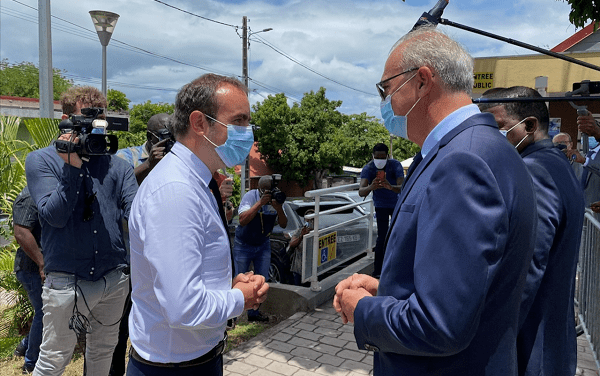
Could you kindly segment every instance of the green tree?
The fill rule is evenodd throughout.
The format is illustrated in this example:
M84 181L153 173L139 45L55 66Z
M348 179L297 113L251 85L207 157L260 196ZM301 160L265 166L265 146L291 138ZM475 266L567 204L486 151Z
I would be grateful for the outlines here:
M345 141L342 128L345 118L337 109L341 105L342 101L330 101L325 96L325 89L321 88L316 93L312 91L305 94L300 104L295 103L292 107L288 106L286 98L283 94L268 97L264 102L253 105L253 123L259 127L256 131L259 152L270 167L282 174L283 179L297 182L303 186L312 178L317 188L326 172L339 173L349 154L349 150Z
M30 62L23 62L15 64L10 64L7 59L3 59L0 63L0 95L12 96L30 98L39 98L39 68L34 64ZM73 81L64 77L65 71L53 68L53 96L54 100L59 100L61 94L73 85Z
M174 111L174 104L164 103L153 103L149 100L144 103L133 105L129 113L130 117L130 131L135 133L141 131L145 132L146 130L147 123L152 116L156 114L163 113L167 113L172 114Z
M600 1L582 0L562 0L567 2L571 6L571 10L569 14L569 21L575 26L579 28L585 27L590 21L594 21L594 30L595 32L600 24Z
M349 151L349 155L345 165L355 167L362 167L372 159L372 150L375 144L379 143L383 143L389 146L390 138L389 133L376 117L369 116L365 113L357 115L347 115L344 123L342 127L342 134L344 137L345 146ZM391 153L394 158L401 161L414 156L420 150L419 146L412 142L398 137L393 138Z
M392 150L394 159L401 161L405 160L405 159L413 157L416 153L420 151L420 147L416 144L408 140L398 137L394 137L392 141ZM387 143L389 146L389 137Z
M369 116L365 113L359 114L345 115L345 119L341 129L342 131L344 146L349 152L348 158L344 165L355 167L363 167L372 157L372 149L375 144L381 142L386 143L386 140L389 140L389 133L385 128L375 117Z
M129 109L129 105L130 101L123 92L116 90L112 89L108 89L107 94L108 110L115 111L126 111Z

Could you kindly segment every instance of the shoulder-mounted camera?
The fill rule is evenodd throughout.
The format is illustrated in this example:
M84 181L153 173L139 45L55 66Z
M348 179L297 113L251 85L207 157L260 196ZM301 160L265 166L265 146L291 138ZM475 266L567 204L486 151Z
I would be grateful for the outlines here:
M107 135L105 130L116 129L123 129L123 124L128 122L127 118L107 117L104 119L97 118L104 113L104 108L83 108L80 115L71 115L68 119L62 120L58 127L61 133L72 133L73 137L79 137L79 143L74 143L67 140L56 140L55 145L58 152L65 153L76 153L81 157L87 157L93 155L106 155L115 154L118 149L118 138L114 135Z

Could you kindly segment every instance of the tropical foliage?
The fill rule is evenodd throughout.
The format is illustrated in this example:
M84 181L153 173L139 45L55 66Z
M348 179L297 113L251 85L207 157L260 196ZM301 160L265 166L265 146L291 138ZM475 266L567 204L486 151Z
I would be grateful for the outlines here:
M0 289L8 293L7 297L10 308L3 311L0 315L0 336L13 335L15 331L24 329L33 313L26 293L16 278L13 272L14 256L17 245L13 238L12 213L12 204L26 184L25 169L25 160L29 152L49 145L58 132L58 120L48 119L28 119L24 121L32 141L30 142L17 139L17 133L20 122L20 118L0 116L0 213L5 220L0 228L0 235L10 242L0 249Z

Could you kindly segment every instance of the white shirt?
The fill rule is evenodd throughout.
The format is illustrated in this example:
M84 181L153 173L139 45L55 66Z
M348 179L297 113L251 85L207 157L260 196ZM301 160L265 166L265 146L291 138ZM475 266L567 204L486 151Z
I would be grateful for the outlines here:
M149 361L163 363L188 361L205 354L223 339L226 321L241 314L244 307L243 293L238 289L231 289L232 276L229 239L218 212L217 202L208 187L212 175L201 160L182 144L176 142L171 151L156 166L144 180L133 202L129 222L131 253L132 309L129 318L129 332L132 345L141 357Z

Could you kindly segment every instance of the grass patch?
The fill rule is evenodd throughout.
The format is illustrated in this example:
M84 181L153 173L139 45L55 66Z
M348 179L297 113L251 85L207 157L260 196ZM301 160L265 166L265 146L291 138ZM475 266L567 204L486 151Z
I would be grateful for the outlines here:
M273 325L269 323L263 323L251 322L253 323L247 322L238 322L235 328L227 332L228 334L227 346L226 347L225 352L227 352L259 334Z
M4 360L12 358L14 350L16 349L18 343L21 341L22 337L5 337L0 339L0 360Z

